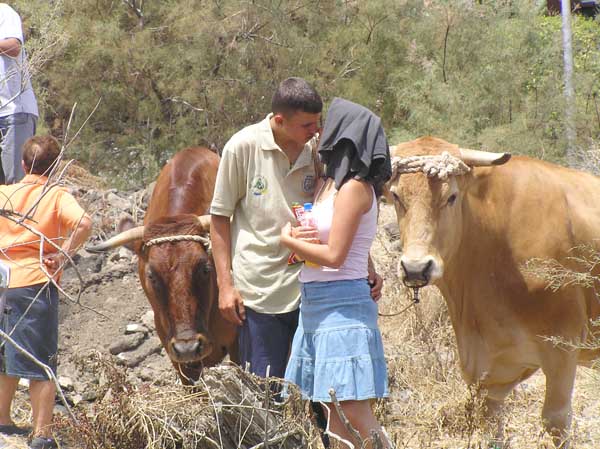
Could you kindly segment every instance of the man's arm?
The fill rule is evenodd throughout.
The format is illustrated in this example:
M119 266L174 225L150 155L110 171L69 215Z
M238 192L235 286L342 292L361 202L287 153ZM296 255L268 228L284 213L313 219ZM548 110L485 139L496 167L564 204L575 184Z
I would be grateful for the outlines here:
M219 308L223 317L232 323L238 325L242 325L242 322L245 318L245 311L242 298L238 291L234 285L231 273L231 229L230 218L226 216L214 215L211 215L211 226L210 231L212 250L217 276L217 281L219 289Z
M85 214L76 228L72 233L69 238L65 240L61 246L62 250L67 253L71 258L77 251L87 240L91 234L92 230L92 220ZM67 259L63 252L56 252L48 255L44 257L43 262L51 276L57 271L62 268Z
M369 252L368 263L368 281L371 287L371 296L376 303L381 298L383 283L383 278L377 273L370 253Z
M21 42L16 38L8 38L0 40L0 54L15 58L18 56L21 50Z

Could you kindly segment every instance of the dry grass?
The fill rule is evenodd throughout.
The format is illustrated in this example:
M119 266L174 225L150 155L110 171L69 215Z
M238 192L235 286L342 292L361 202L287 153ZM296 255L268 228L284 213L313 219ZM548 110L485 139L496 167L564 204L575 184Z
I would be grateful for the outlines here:
M86 362L102 380L99 384L99 400L88 410L80 410L77 424L65 419L58 422L58 431L69 446L81 449L149 449L252 448L258 449L265 447L287 449L302 447L316 448L318 437L307 414L304 403L295 389L284 403L275 401L270 389L280 384L276 379L265 380L252 375L232 365L225 365L205 370L203 377L195 387L186 387L178 384L162 385L145 384L136 387L128 381L125 369L114 364L113 360L97 356L92 363Z

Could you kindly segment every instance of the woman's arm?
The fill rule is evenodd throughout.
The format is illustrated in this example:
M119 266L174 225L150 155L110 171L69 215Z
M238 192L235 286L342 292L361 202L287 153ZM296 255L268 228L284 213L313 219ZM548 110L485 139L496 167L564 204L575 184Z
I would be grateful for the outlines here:
M356 180L350 180L342 186L335 199L333 217L329 237L329 241L325 244L312 243L293 237L290 223L282 229L281 238L282 243L303 258L317 264L334 268L338 268L343 265L352 243L362 215L370 209L373 199L372 189L371 185L365 182Z

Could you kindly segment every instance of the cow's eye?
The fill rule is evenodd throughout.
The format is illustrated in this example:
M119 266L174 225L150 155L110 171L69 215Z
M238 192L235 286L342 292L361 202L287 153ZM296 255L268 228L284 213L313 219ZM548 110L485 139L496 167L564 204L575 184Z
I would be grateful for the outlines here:
M455 203L457 196L456 194L451 194L453 195L450 195L447 201L447 205L451 206Z
M204 262L200 262L196 267L196 272L201 275L205 276L211 272L213 271L213 267L210 263Z

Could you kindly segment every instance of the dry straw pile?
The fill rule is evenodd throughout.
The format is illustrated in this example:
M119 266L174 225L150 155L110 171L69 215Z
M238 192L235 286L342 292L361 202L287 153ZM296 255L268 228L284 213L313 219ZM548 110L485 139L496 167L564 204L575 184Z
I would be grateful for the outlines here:
M271 391L281 385L275 379L265 380L252 375L232 365L225 365L205 370L203 377L194 388L180 385L158 385L145 384L138 388L129 382L125 370L106 358L97 357L93 364L97 374L102 379L99 399L93 407L78 416L79 423L66 420L61 420L59 433L70 446L85 449L188 449L279 448L283 449L300 448L316 448L317 434L296 391L284 402L278 401Z

